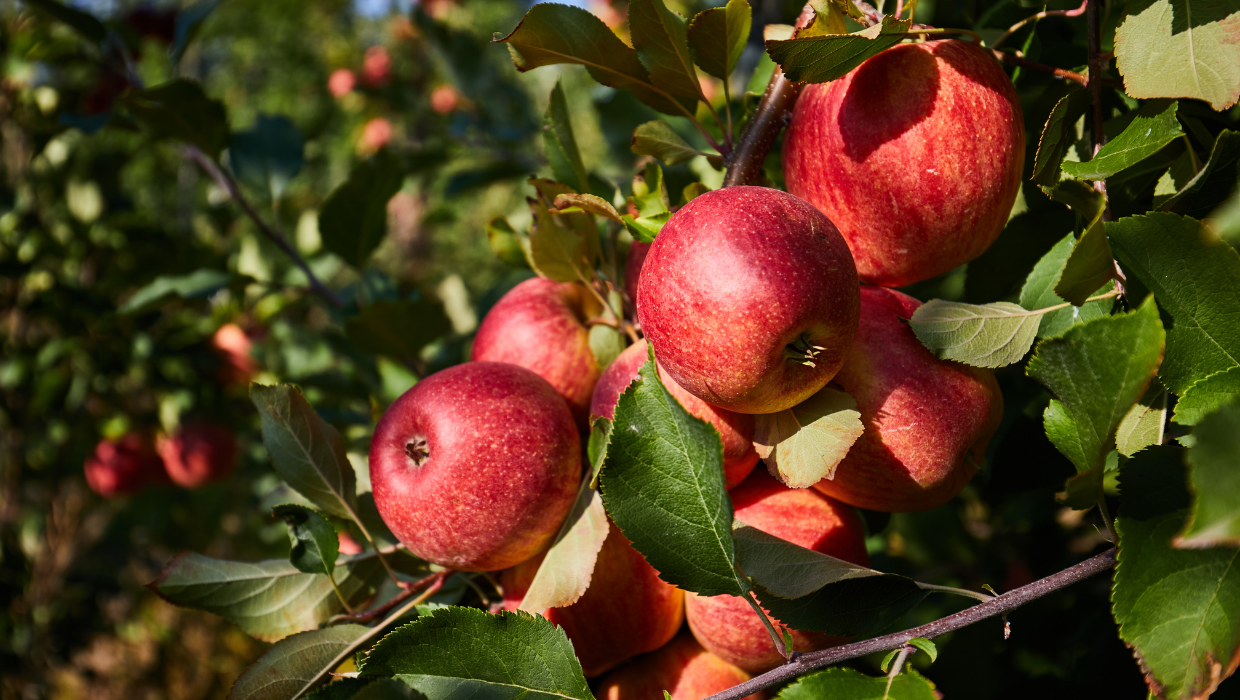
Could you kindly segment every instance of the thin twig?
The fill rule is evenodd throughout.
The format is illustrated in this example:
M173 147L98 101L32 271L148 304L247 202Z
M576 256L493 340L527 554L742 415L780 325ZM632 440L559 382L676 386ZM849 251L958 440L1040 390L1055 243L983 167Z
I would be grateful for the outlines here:
M333 617L332 622L369 622L379 617L425 588L443 580L452 573L451 569L434 573L410 584L401 584L405 589L385 603L373 609L348 615L341 615Z
M911 639L916 637L933 638L1009 611L1113 567L1115 563L1116 549L1112 548L1104 552L1057 573L993 598L962 611L921 626L876 638L798 656L789 663L705 699L710 700L738 700L756 692L782 683L813 670L846 660L878 652L901 648Z
M337 294L320 281L297 250L288 241L286 237L262 219L240 190L235 181L216 164L209 156L196 146L185 144L182 153L198 164L241 208L248 218L252 220L261 232L287 255L307 277L313 290L333 305L339 308L343 307L344 303Z
M1046 73L1062 78L1074 81L1083 86L1089 86L1089 81L1087 77L1075 72L1031 61L1008 52L1004 52L992 49L991 52L1000 62Z
M1030 22L1053 16L1072 17L1078 17L1086 11L1088 0L1084 0L1078 8L1073 10L1045 10L1025 18L1012 25L1009 29L998 37L989 47L995 49L1010 37L1023 26Z

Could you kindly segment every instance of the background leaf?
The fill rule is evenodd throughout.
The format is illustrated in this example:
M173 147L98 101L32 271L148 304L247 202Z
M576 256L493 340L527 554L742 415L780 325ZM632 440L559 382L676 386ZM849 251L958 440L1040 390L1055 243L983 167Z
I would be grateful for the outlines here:
M1076 306L1082 306L1091 295L1114 276L1114 262L1106 237L1103 222L1106 205L1105 197L1085 182L1074 180L1065 180L1057 185L1051 194L1053 198L1068 205L1083 222L1082 232L1072 249L1055 284L1053 293Z
M1189 520L1183 532L1176 540L1176 546L1184 548L1227 547L1240 547L1240 471L1237 466L1240 455L1240 404L1234 400L1201 420L1192 431L1193 443L1187 453L1190 489L1193 497Z
M579 193L584 193L589 190L586 170L581 157L573 130L567 101L561 80L557 82L551 93L548 108L543 120L543 140L549 163L554 177Z
M363 625L345 624L295 634L278 642L236 679L227 700L285 700L296 696L321 674L325 666L370 630Z
M1066 96L1060 99L1051 112L1041 134L1034 161L1031 180L1044 187L1051 188L1060 180L1061 166L1065 155L1076 140L1076 123L1085 113L1091 102L1091 96L1088 90L1074 85Z
M656 120L639 125L633 132L632 153L653 156L669 166L690 160L700 153L675 132L670 125L660 120Z
M535 179L531 181L540 194L537 198L527 198L533 221L529 233L529 261L531 266L540 276L559 282L574 282L591 279L593 275L593 259L589 236L593 235L594 246L597 247L597 233L584 230L582 226L571 226L584 219L591 228L590 217L585 214L553 214L551 205L557 196L572 193L561 183Z
M915 309L909 324L915 335L936 357L957 361L979 367L1000 367L1020 361L1029 350L1037 336L1041 315L1009 302L998 302L982 305L976 305L933 299Z
M1182 425L1195 425L1204 417L1240 396L1240 365L1215 373L1192 384L1177 401L1172 421Z
M90 14L67 6L54 0L24 0L25 4L50 17L67 25L89 40L95 43L101 43L106 39L107 29L97 18Z
M1176 550L1169 543L1183 526L1189 502L1182 465L1182 450L1176 446L1159 446L1142 451L1123 466L1120 473L1121 503L1116 525L1120 538L1112 601L1122 640L1132 647L1145 672L1148 685L1162 698L1206 697L1234 668L1232 661L1240 644L1240 549L1225 546L1202 550Z
M339 552L339 538L334 528L322 515L307 507L295 504L283 504L273 508L273 516L283 519L288 527L291 546L290 563L302 573L332 575Z
M880 24L855 33L844 35L827 35L779 41L768 41L766 45L771 58L781 67L789 80L796 82L818 83L831 81L843 76L869 58L898 43L905 35L911 26L911 20L898 20L886 14Z
M799 598L810 594L829 584L843 580L884 575L879 572L799 546L736 520L733 529L738 565L754 582L773 595L787 599Z
M450 697L556 699L594 700L572 646L562 630L543 618L522 613L499 612L493 615L479 609L451 607L440 609L392 632L374 646L361 666L361 677L394 676L431 698Z
M204 0L193 5L178 11L175 18L173 42L169 49L169 53L173 64L179 63L190 43L195 39L202 24L223 0Z
M286 483L327 513L337 517L352 519L356 503L356 476L347 458L344 443L339 433L318 416L295 386L266 386L255 384L251 386L251 398L262 418L263 440L276 471Z
M1167 357L1160 370L1160 378L1172 393L1181 394L1195 381L1240 364L1240 254L1195 220L1167 213L1154 212L1147 215L1128 217L1106 224L1106 231L1116 257L1129 275L1135 275L1155 296L1160 306L1174 320L1167 335Z
M313 629L344 609L326 576L299 572L288 560L269 560L251 563L214 559L190 551L173 559L158 578L147 587L174 604L212 613L236 624L248 634L265 641L275 641L296 633ZM385 574L379 559L372 553L344 559L335 568L334 577L344 597L352 605L360 605L370 596Z
M640 369L640 378L619 396L602 475L603 500L612 519L633 545L659 573L660 578L683 589L704 595L744 595L745 585L736 572L731 530L733 511L724 486L722 444L714 427L686 412L660 382L651 360Z
M1089 162L1064 162L1061 167L1069 176L1091 180L1099 180L1107 178L1151 156L1184 133L1176 117L1178 102L1157 101L1144 103L1124 131L1101 147Z
M807 488L825 478L832 478L836 468L865 429L854 399L848 393L829 387L825 387L801 404L777 413L755 416L754 447L773 475L790 488Z
M377 155L356 165L347 180L335 189L325 201L319 214L319 229L324 247L337 255L356 268L361 269L387 233L387 202L400 190L404 177L399 159L382 149Z
M1178 192L1160 205L1159 209L1174 211L1180 214L1202 219L1212 214L1215 208L1235 192L1240 178L1240 132L1224 129L1215 140L1209 160L1202 167Z
M1234 105L1240 95L1240 44L1229 39L1240 16L1240 10L1233 5L1202 0L1149 0L1130 6L1115 31L1116 65L1124 80L1125 93L1134 98L1192 98L1205 100L1217 111Z
M1020 305L1028 309L1048 308L1063 303L1064 299L1055 293L1054 286L1058 280L1076 242L1073 234L1068 234L1037 262L1021 290ZM1069 328L1096 318L1107 316L1115 301L1109 300L1100 300L1087 303L1079 307L1073 306L1049 312L1041 316L1037 332L1039 338L1060 336Z
M752 11L747 0L730 0L725 6L705 10L695 15L688 28L687 38L694 62L709 75L726 81L731 74L742 55L752 29Z
M300 132L290 120L283 116L259 115L255 125L249 130L233 134L229 147L229 164L240 180L267 193L274 199L279 199L288 183L301 170L303 163L303 142Z
M935 693L935 686L911 668L893 678L888 692L887 678L869 676L850 668L831 668L802 677L779 693L776 700L819 700L827 697L833 700L931 700L938 697Z
M129 93L117 101L157 139L172 139L196 145L213 158L217 158L227 143L229 134L226 111L222 102L208 97L199 83L186 79L177 79L154 87Z
M234 282L234 277L228 273L220 270L200 269L188 274L160 276L134 293L117 310L121 315L147 309L171 294L187 299L191 299L207 297L228 286ZM250 278L242 278L235 281L243 282Z
M629 29L639 58L649 73L652 82L661 89L677 97L695 100L701 97L701 90L691 56L687 39L687 28L685 20L667 8L663 0L630 0L628 10Z
M403 359L416 359L422 349L429 343L451 331L452 325L439 301L424 298L411 301L377 301L363 308L357 316L345 320L344 327L346 336L358 349L368 353Z

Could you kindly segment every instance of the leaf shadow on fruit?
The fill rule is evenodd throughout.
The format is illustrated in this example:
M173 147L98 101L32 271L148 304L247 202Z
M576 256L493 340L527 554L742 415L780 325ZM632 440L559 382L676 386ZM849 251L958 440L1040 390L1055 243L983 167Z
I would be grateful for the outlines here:
M883 144L896 139L930 116L939 90L939 71L935 57L914 45L900 45L883 52L884 60L864 62L853 77L837 117L845 144L845 154L856 162L864 161Z

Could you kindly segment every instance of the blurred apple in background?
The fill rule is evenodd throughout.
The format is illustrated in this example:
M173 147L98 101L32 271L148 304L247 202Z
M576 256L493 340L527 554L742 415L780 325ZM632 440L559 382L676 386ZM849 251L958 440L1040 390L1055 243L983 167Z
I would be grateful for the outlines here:
M227 385L248 385L257 370L257 363L252 354L253 342L246 332L236 323L227 323L220 327L212 337L211 344L212 349L222 362L219 374L222 382Z
M207 422L191 422L182 424L172 435L161 438L157 444L158 453L162 459L168 476L174 483L185 488L196 488L222 479L232 472L236 463L238 446L232 431L225 426Z
M114 440L104 439L97 444L92 455L86 459L83 467L85 479L92 490L99 495L107 498L134 493L149 485L166 481L162 463L149 436L134 430Z

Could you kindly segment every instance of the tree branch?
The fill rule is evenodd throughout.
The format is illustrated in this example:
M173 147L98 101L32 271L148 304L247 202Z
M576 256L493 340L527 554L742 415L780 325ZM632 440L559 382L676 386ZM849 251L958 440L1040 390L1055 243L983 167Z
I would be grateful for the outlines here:
M910 639L918 637L933 638L1009 611L1113 567L1115 563L1116 549L1112 548L1060 572L995 597L990 600L922 626L867 640L798 656L787 664L709 697L704 700L738 700L758 691L792 679L813 670L846 660L882 651L902 648Z
M1084 0L1079 7L1073 10L1045 10L1027 17L1014 24L1006 31L990 44L990 48L995 49L1022 27L1029 22L1053 16L1072 17L1078 17L1086 11L1088 0Z
M1001 62L1047 73L1062 78L1074 81L1083 86L1089 86L1089 79L1085 76L1075 72L1027 60L1014 54L991 49L991 53Z
M263 220L242 193L234 180L197 146L185 145L182 151L183 155L197 163L215 182L218 186L225 190L255 224L261 232L287 255L307 277L313 290L333 305L339 308L344 306L344 302L313 273L304 259L281 232L276 230Z

